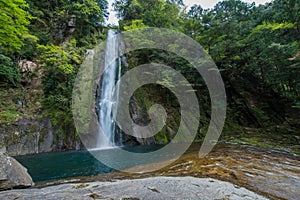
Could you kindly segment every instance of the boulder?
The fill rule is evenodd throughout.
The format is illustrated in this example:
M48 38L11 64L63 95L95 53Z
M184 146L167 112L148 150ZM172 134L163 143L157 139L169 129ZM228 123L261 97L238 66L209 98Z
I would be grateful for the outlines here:
M37 66L37 64L31 61L24 59L26 60L21 60L19 63L20 71L21 73L30 72L34 72L36 70Z
M4 190L14 188L23 188L30 187L34 185L32 179L28 173L26 168L24 167L18 162L13 158L5 155L6 154L0 154L0 190Z
M1 146L0 144L0 155L4 154L5 152L6 154L6 147L5 146Z

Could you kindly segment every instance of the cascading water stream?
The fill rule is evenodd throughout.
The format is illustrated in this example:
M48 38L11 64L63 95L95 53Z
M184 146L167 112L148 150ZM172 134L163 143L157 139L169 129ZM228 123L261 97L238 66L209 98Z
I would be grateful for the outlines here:
M119 58L119 44L118 37L114 37L116 33L109 29L106 43L105 58L105 70L102 76L101 92L99 98L99 122L100 126L99 131L99 135L97 143L97 148L101 149L114 147L122 144L120 133L120 130L117 129L116 124L113 118L113 112L116 109L112 109L117 106L118 102L118 94L115 99L113 93L119 94L119 91L114 91L115 86L116 82L120 79L121 75L121 63L120 59L112 60L112 58Z

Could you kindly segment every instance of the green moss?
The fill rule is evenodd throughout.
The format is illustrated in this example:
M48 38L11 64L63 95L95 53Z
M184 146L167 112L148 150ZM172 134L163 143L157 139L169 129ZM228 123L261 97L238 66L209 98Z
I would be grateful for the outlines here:
M274 127L269 127L268 129L264 128L249 128L245 127L243 128L241 127L237 130L240 130L239 133L234 132L230 133L230 130L234 131L234 125L228 127L228 124L226 127L226 132L223 133L219 141L222 142L229 142L247 144L261 147L266 148L274 148L295 153L296 154L300 154L299 150L297 146L299 144L299 140L295 133L291 133L287 132L285 133L276 131L278 128L278 126ZM286 126L285 129L289 129ZM280 130L284 128L283 126Z
M170 141L169 132L165 126L161 131L154 136L155 140L156 141L161 143L166 144Z
M296 154L300 155L300 150L298 149L292 148L291 151L295 154Z
M10 124L14 123L19 116L23 114L22 113L15 110L7 110L0 112L0 122L6 124Z
M256 108L251 108L250 111L254 114L256 118L260 120L264 123L267 123L270 119L264 111L260 109L255 107Z
M80 189L85 188L89 186L89 184L81 184L73 187L76 189Z

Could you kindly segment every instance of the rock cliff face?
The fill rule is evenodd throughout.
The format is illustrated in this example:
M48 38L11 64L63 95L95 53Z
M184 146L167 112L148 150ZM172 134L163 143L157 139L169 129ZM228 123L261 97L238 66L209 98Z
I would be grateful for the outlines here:
M29 174L28 173L26 168L25 168L13 158L9 157L4 154L0 154L0 190L3 190L15 188L24 188L33 186L34 184Z
M56 128L52 125L51 121L47 115L45 110L42 105L43 92L42 83L42 79L43 73L41 68L34 62L26 60L21 60L19 64L21 74L22 74L21 85L15 88L4 89L0 89L0 148L5 147L8 155L12 156L64 150L65 149L77 149L81 147L79 140L74 135L70 138L57 133Z
M14 156L15 155L21 155L52 151L54 138L53 129L51 122L47 116L44 116L44 112L41 103L43 94L42 87L42 71L36 63L26 60L21 60L19 65L22 76L21 83L23 85L16 88L11 88L8 90L0 90L0 98L6 100L0 103L0 147L6 146L7 154Z
M40 120L34 121L36 120L29 120L24 118L19 121L13 126L9 126L4 130L6 143L5 143L8 155L21 155L39 153L45 152L49 152L53 150L53 142L54 138L52 125L50 120L47 118Z
M130 106L130 113L133 121L137 124L142 126L146 126L148 123L147 121L149 117L148 116L147 110L145 106L146 105L139 105L135 96L131 99ZM125 135L126 140L125 144L129 142L136 141L136 143L143 145L148 145L155 144L156 142L154 138L155 137L141 138L137 138L126 136ZM133 129L134 132L133 135L140 135L144 137L145 137L146 133L140 133L136 131L138 130ZM144 136L140 134L145 134Z

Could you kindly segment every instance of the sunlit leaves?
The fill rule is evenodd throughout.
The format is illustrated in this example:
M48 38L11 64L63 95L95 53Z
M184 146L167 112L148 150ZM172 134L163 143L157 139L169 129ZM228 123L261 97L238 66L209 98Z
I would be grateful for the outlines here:
M5 82L7 83L11 83L15 85L16 85L16 82L19 81L20 77L20 75L19 71L17 67L10 58L4 55L0 54L0 77L1 83Z
M22 46L24 37L29 37L27 25L29 25L31 17L29 13L25 9L29 8L27 4L24 0L0 0L0 49L3 53L8 52L13 52L20 49Z
M181 11L180 7L181 5L180 1L173 1L167 2L163 0L153 0L149 1L139 0L117 0L114 4L115 9L117 12L118 17L122 20L121 23L123 25L130 25L132 20L142 20L146 26L155 27L162 27L169 28L173 29L177 27L178 28L181 22Z
M126 31L139 28L143 28L147 27L143 22L142 20L132 20L130 25L124 26L124 30Z

